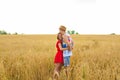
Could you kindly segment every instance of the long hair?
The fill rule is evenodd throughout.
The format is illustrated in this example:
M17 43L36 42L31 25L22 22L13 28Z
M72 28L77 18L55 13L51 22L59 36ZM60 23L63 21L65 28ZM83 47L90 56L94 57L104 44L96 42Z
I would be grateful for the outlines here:
M60 40L61 42L61 46L63 42L63 39L58 38L60 37L58 36L61 35L61 38L62 38L62 34L60 33L58 33L57 36L57 40Z

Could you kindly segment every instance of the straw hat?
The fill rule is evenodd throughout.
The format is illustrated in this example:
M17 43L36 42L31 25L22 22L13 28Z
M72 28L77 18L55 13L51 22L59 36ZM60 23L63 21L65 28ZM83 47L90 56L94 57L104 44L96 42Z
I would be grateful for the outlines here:
M58 28L61 30L66 31L66 27L62 25Z

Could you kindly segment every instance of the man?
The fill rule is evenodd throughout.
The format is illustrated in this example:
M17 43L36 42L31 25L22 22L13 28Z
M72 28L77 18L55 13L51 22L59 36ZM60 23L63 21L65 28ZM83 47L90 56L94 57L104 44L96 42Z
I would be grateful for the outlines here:
M59 31L62 35L63 40L62 47L64 48L68 47L70 49L68 50L63 51L64 67L65 65L66 75L68 76L67 72L67 68L70 64L70 56L72 56L73 42L73 41L70 35L66 33L66 27L62 25L61 25L59 29Z

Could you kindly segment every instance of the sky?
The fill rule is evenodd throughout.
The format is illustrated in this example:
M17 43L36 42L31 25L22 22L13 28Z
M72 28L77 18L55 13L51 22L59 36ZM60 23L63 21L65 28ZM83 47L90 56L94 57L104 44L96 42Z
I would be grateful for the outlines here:
M108 34L113 33L120 34L120 29L119 31L120 25L120 0L0 0L0 30L4 30L11 33L18 32L18 33L31 34L54 34L58 33L59 30L58 29L60 25L63 25L67 27L67 30L74 30L80 34Z

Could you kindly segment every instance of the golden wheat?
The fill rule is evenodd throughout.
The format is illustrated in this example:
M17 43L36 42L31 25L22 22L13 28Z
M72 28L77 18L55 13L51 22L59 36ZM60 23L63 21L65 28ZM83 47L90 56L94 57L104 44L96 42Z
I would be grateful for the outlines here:
M52 73L53 73L54 66L53 59L54 61L54 56L56 52L55 44L56 42L56 36L54 35L1 35L0 38L0 80L51 80ZM69 75L68 80L120 80L120 36L114 35L102 35L100 36L94 35L88 36L90 35L73 35L74 43L75 41L75 46L73 51L73 55L71 58L71 64L69 68ZM64 80L66 77L63 69L60 76L60 80Z

